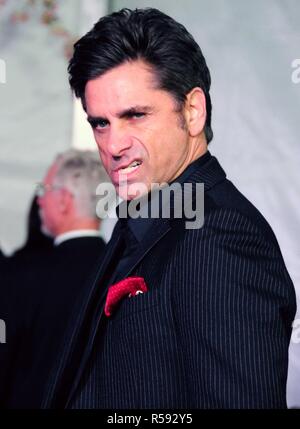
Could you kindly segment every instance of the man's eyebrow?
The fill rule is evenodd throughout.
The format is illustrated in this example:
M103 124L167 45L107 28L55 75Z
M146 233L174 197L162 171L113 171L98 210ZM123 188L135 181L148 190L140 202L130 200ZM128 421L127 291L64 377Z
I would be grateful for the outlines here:
M150 106L146 106L136 105L117 113L117 117L121 119L132 115L136 113L149 113L153 110Z
M116 116L120 119L122 119L130 116L136 113L149 113L153 111L153 108L149 106L145 106L137 105L131 107L127 109L121 110L123 111L118 112ZM88 115L87 119L90 124L93 124L104 121L108 121L108 119L104 117Z

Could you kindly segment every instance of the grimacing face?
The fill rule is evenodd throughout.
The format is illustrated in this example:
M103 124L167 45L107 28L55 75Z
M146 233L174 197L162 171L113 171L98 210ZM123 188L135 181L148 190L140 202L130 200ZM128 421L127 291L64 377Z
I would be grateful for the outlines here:
M87 82L85 90L85 100L88 119L92 127L102 162L115 187L118 194L124 199L131 199L139 196L136 191L136 183L142 183L146 192L150 191L153 183L168 183L172 181L182 173L190 163L191 151L188 129L182 125L184 113L176 111L176 102L171 94L164 90L158 89L155 84L155 77L150 67L144 62L139 60L132 62L127 62L108 71L99 77Z

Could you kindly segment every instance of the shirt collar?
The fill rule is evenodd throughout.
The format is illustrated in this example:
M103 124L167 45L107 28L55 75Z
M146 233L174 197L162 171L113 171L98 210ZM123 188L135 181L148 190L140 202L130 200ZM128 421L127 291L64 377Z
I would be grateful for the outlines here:
M64 233L57 236L54 241L54 245L57 246L61 244L63 242L70 239L82 237L100 237L100 234L98 230L85 229L81 229L79 230L75 230Z

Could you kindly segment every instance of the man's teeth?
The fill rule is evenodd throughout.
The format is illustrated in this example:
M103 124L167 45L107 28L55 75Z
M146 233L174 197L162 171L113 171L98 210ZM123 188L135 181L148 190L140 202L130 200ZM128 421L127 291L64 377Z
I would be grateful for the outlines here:
M121 168L122 173L126 173L132 171L132 169L137 167L142 163L139 161L133 161L130 165L124 168Z

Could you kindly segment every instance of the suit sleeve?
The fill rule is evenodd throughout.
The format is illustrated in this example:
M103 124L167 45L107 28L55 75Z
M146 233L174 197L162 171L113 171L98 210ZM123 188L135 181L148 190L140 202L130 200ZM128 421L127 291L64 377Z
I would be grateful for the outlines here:
M182 355L188 370L190 396L193 398L195 408L200 402L207 401L207 407L224 408L281 408L286 406L286 385L288 358L288 348L295 309L295 296L293 286L286 269L276 240L272 240L248 218L233 210L216 210L207 216L204 228L186 233L184 242L179 254L174 283L173 296L176 322L180 333Z

